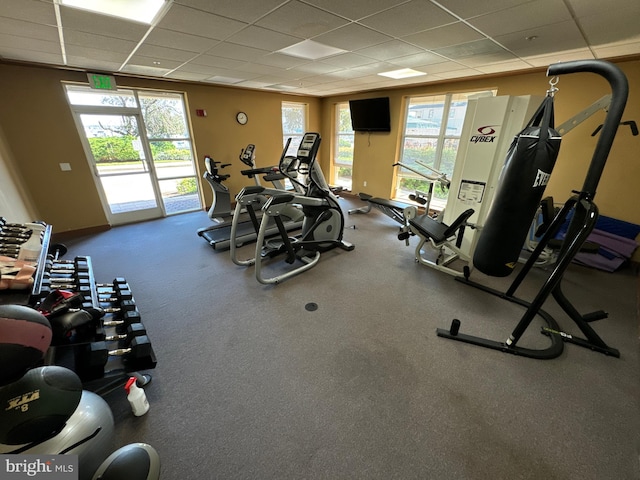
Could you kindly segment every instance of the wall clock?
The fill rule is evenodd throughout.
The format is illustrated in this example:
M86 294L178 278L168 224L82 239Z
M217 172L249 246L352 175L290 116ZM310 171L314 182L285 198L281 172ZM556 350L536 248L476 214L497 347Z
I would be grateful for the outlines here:
M237 122L241 125L245 125L248 121L248 117L246 113L244 112L238 112L236 116L236 118Z

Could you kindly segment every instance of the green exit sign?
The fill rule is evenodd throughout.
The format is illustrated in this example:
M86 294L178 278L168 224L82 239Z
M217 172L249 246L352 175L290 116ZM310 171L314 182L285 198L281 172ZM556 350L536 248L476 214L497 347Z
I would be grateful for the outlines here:
M114 76L101 74L87 73L88 80L90 85L92 89L111 90L117 90L116 80Z

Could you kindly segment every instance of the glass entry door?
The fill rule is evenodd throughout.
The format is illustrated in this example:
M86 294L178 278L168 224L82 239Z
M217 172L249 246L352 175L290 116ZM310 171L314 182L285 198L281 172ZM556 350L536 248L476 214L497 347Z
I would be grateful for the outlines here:
M138 114L126 114L108 113L94 114L80 113L78 116L83 129L87 146L92 156L94 173L99 182L99 190L103 203L109 208L107 213L110 224L120 224L140 221L163 216L160 198L152 170L152 164L149 160L150 154L140 135L140 120Z
M201 210L202 206L197 179L197 172L184 95L178 92L152 91L132 89L119 89L110 91L94 90L85 85L66 84L65 89L90 165L94 172L98 191L110 224L130 223L184 212Z

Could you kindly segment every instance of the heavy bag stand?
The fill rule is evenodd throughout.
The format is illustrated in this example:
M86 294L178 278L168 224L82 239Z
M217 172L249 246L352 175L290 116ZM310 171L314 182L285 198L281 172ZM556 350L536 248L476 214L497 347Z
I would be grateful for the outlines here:
M518 355L539 359L550 359L558 357L563 351L565 341L619 358L620 354L618 350L607 345L590 326L589 322L606 318L608 313L601 311L581 315L561 291L561 281L565 271L593 229L598 217L598 210L593 199L627 101L628 85L626 77L618 67L606 61L586 60L554 64L548 68L547 77L582 72L594 73L602 76L609 82L612 92L611 103L602 128L582 190L574 194L557 214L532 254L506 293L501 292L469 280L468 266L464 278L459 277L455 279L527 308L526 311L507 340L502 342L459 333L460 320L454 319L449 330L437 329L438 336ZM516 290L531 269L539 255L556 234L571 211L573 215L555 267L533 301L529 303L514 296ZM551 344L548 348L540 350L521 347L516 344L537 314L548 324L541 332L550 338ZM562 331L553 317L541 308L550 294L580 329L585 338L579 338Z

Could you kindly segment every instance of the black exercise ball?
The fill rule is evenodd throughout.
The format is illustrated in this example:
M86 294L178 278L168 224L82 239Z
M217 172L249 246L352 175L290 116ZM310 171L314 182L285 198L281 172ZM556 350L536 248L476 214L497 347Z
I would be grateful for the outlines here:
M47 318L39 312L29 307L18 305L0 305L0 385L5 385L19 378L28 370L40 364L51 342L52 332L50 324Z

